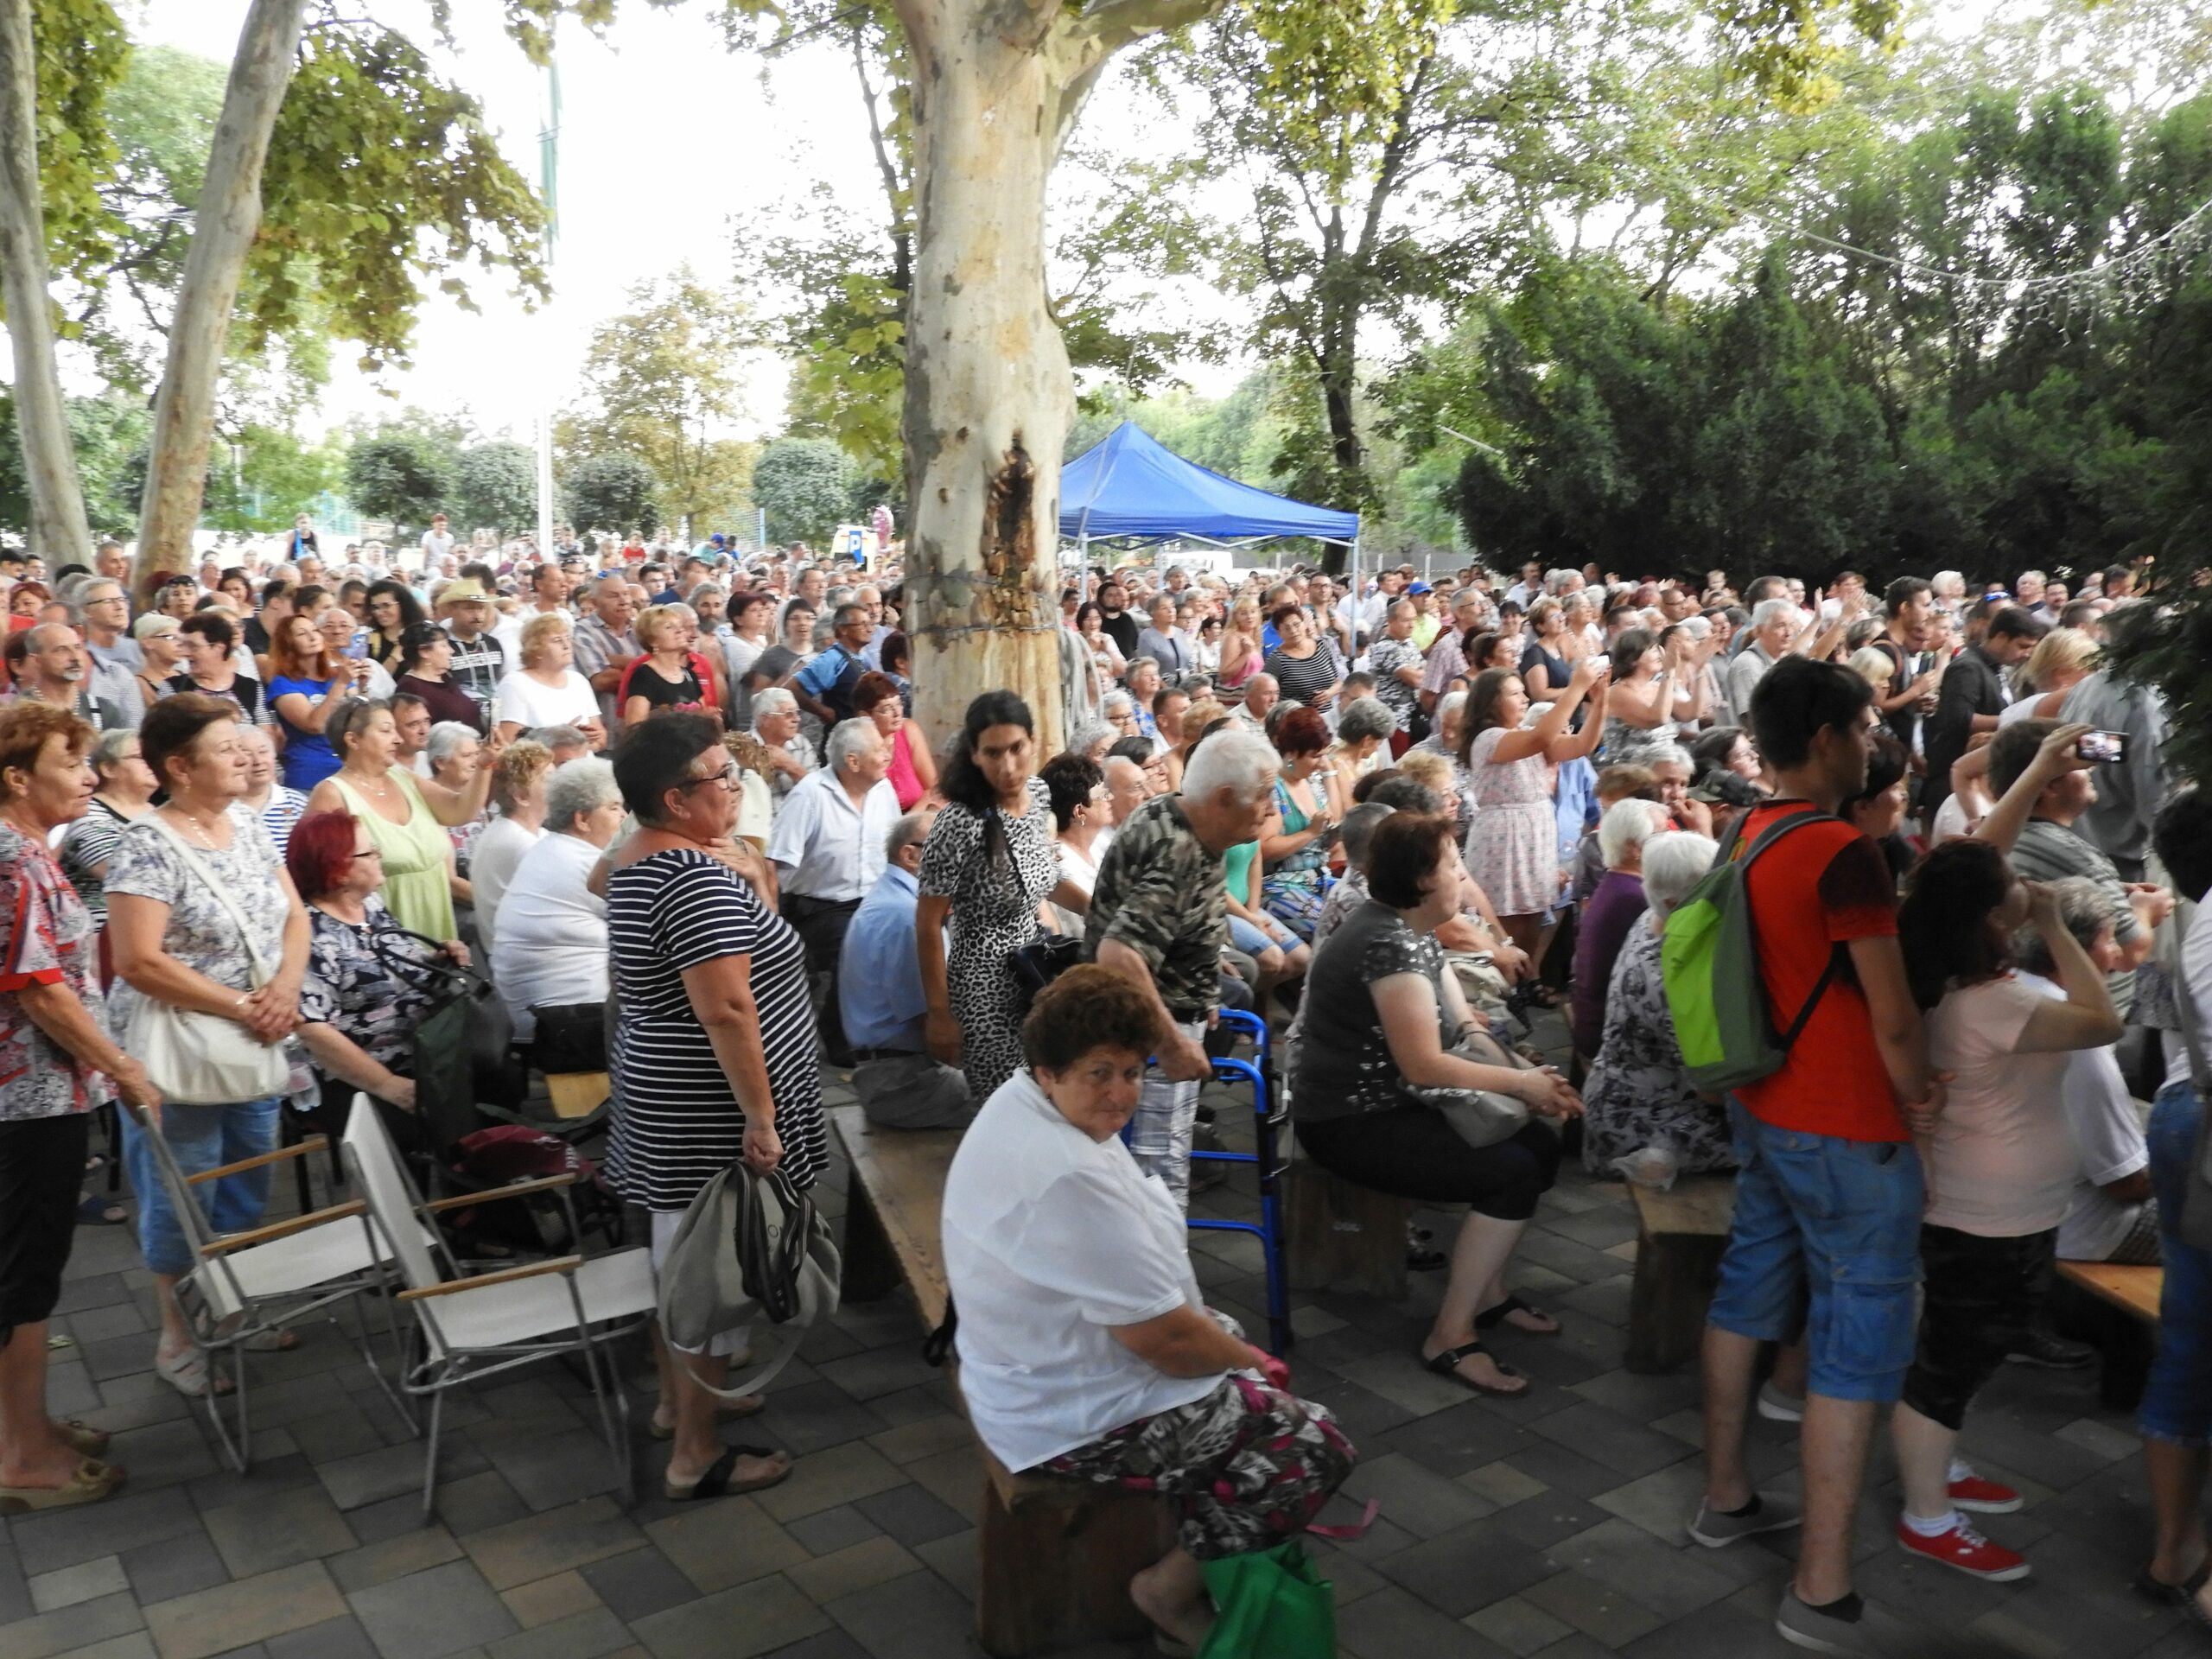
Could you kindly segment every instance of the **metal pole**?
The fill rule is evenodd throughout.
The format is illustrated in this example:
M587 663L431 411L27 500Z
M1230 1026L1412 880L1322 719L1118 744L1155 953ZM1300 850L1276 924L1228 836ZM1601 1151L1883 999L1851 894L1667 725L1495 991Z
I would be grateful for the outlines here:
M561 102L557 62L550 56L541 84L543 99L540 136L541 190L547 212L542 245L542 255L550 279L557 243L557 175ZM552 387L550 383L543 389L537 425L537 550L541 559L552 556L554 512L552 448Z

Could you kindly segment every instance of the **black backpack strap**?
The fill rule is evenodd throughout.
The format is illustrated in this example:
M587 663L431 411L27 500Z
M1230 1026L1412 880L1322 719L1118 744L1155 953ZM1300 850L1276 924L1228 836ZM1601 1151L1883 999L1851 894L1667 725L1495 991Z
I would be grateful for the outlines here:
M1780 1037L1781 1046L1786 1051L1793 1046L1839 972L1842 958L1842 946L1832 946L1828 961L1789 1029Z

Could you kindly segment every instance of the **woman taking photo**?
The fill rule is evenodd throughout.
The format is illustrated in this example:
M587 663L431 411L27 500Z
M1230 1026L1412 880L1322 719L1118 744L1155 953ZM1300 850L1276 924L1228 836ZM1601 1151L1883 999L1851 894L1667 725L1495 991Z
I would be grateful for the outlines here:
M282 776L286 786L305 792L313 790L338 768L339 761L327 740L325 726L350 691L366 679L368 664L361 660L334 658L327 652L322 634L312 618L296 614L281 622L271 647L267 697L283 737Z
M1964 1471L1955 1459L1965 1412L1976 1394L2037 1328L2054 1278L2056 1230L2070 1204L2079 1162L2063 1092L2067 1053L2114 1044L2125 1032L2101 970L2067 926L2050 888L2016 880L2003 853L1986 841L1948 841L1921 861L1898 913L1899 939L1916 1000L1925 1011L1929 1065L1949 1079L1942 1111L1920 1142L1929 1198L1919 1236L1923 1301L1916 1349L1892 1423L1904 1497L1897 1537L1905 1551L1991 1581L2027 1577L2024 1557L1980 1535L1961 1510L2007 1511L2020 1506L2018 1493ZM2063 1001L2023 983L2013 969L2010 941L2023 924L2033 928L2051 958Z
M811 1188L827 1164L818 1049L800 938L733 868L736 767L724 748L717 721L680 712L647 721L628 732L613 760L622 797L640 826L619 851L607 881L607 935L620 1014L611 1057L615 1107L606 1168L617 1191L652 1212L652 1249L658 1268L685 1211L704 1184L741 1158L758 1173L779 1169L799 1189ZM662 1355L663 1393L655 1423L673 1435L664 1490L672 1500L704 1498L775 1484L790 1473L785 1455L721 1445L715 1432L717 1399L693 1379L718 1385L747 1336L741 1330L714 1340L706 1354Z
M167 804L139 818L121 836L106 878L116 1027L128 1033L144 1001L232 1020L260 1045L278 1046L296 1027L309 943L307 915L260 821L243 805L248 771L232 706L210 696L181 693L149 709L140 732L146 764L168 791ZM155 1368L162 1381L192 1398L230 1391L229 1379L213 1378L175 1297L175 1284L194 1263L146 1137L127 1114L122 1122L124 1156L139 1207L138 1243L156 1280L161 1320ZM179 1168L187 1177L274 1150L281 1100L276 1090L263 1098L212 1104L164 1103L159 1126ZM224 1176L203 1188L208 1224L217 1234L243 1231L259 1224L272 1175L266 1164Z
M58 853L60 867L97 922L105 921L105 877L122 831L149 810L158 785L143 758L141 741L136 729L118 729L102 733L88 757L96 785L89 804L69 830Z
M1647 629L1634 626L1623 632L1611 651L1611 681L1606 698L1603 741L1606 764L1648 766L1679 753L1679 734L1694 727L1705 710L1705 685L1701 659L1692 639L1679 629L1669 629L1666 644Z
M0 1351L0 1508L37 1510L99 1501L123 1485L125 1471L103 1462L108 1433L52 1417L47 1406L49 1326L73 1243L92 1111L120 1095L127 1106L161 1109L143 1068L113 1041L99 978L95 923L48 850L52 835L85 812L93 782L83 760L94 732L62 709L30 700L0 705L0 881L10 899L0 909L0 962L7 965L7 988L0 990L0 1053L8 1058L0 1083L0 1327L11 1332Z
M1399 811L1375 827L1366 864L1369 899L1331 933L1313 957L1300 1007L1305 1034L1294 1063L1291 1103L1300 1145L1325 1168L1362 1186L1429 1203L1471 1205L1453 1247L1442 1303L1420 1353L1424 1367L1479 1393L1509 1395L1527 1391L1528 1380L1488 1355L1478 1333L1502 1323L1539 1335L1557 1332L1558 1323L1507 1291L1504 1271L1541 1194L1553 1184L1560 1154L1559 1136L1533 1119L1509 1137L1478 1149L1462 1138L1439 1109L1410 1090L1480 1090L1514 1096L1535 1115L1567 1118L1582 1110L1575 1093L1553 1069L1519 1070L1500 1049L1497 1065L1477 1062L1452 1052L1478 1028L1433 932L1459 916L1463 870L1447 818Z
M1263 671L1277 680L1283 700L1298 702L1314 710L1327 709L1334 701L1344 678L1343 663L1333 644L1316 632L1313 623L1295 605L1280 606L1270 619L1281 643L1264 660Z
M482 813L490 785L490 769L479 764L462 788L450 787L397 766L397 731L388 704L352 698L332 718L327 735L342 765L308 796L308 811L346 811L359 818L380 851L384 872L383 903L404 928L442 940L457 937L452 887L454 854L445 827L467 823Z
M414 1116L416 1093L412 1077L412 1033L446 988L430 972L437 956L465 967L469 952L456 940L436 950L410 935L386 908L378 893L384 882L380 851L363 824L350 813L322 810L303 817L292 833L284 861L308 911L310 928L308 968L300 996L300 1035L323 1085L325 1116L342 1118L346 1094L359 1088L403 1116L382 1114L404 1148L435 1152Z
M1459 760L1471 779L1476 809L1466 841L1465 864L1495 907L1514 943L1535 959L1545 916L1561 895L1560 848L1550 773L1553 765L1591 753L1602 728L1609 664L1601 653L1579 663L1550 709L1533 728L1522 728L1530 702L1521 677L1494 669L1478 675L1469 695ZM1570 729L1573 714L1586 697L1593 716L1579 735Z
M214 610L196 613L179 624L180 671L171 677L164 694L196 690L231 702L245 724L257 725L264 721L262 683L238 672L235 655L238 643L237 630L229 618Z
M937 761L906 715L897 688L887 675L871 671L855 682L851 696L855 715L871 720L887 744L891 758L885 779L892 784L901 811L909 810L938 784Z
M371 629L365 645L365 656L395 677L404 671L400 666L404 652L404 639L407 630L426 620L421 604L404 583L388 579L375 582L367 588L365 615Z
M403 633L395 693L409 693L421 699L435 723L458 723L481 737L485 729L484 710L452 677L453 648L450 637L442 625L433 622L411 624Z
M178 619L150 612L137 619L130 630L131 638L140 645L143 663L133 673L143 708L149 709L170 693L172 681L181 672L186 654Z
M380 663L364 655L357 657L354 643L358 634L344 609L334 603L326 603L313 617L321 635L326 653L334 662L344 664L356 661L364 671L354 687L354 694L387 701L395 692L395 677Z
M1283 760L1283 769L1274 786L1273 804L1259 841L1263 869L1262 896L1267 911L1290 929L1301 942L1310 942L1325 898L1327 859L1351 798L1335 770L1325 763L1331 740L1325 721L1311 708L1290 708L1275 721L1271 740Z
M1102 686L1118 683L1126 669L1126 661L1117 642L1104 631L1103 608L1093 600L1079 606L1075 619L1075 629L1090 654Z
M511 741L526 729L571 725L587 734L594 750L605 748L608 738L590 682L574 668L574 643L569 619L561 612L533 614L521 627L520 667L501 677L495 696L493 716L501 744Z
M669 712L704 712L709 706L709 695L696 671L688 644L688 632L676 606L651 606L638 616L634 628L644 653L624 676L620 695L623 726L632 728L656 714Z
M948 804L931 825L918 874L917 954L926 1003L925 1040L939 1062L963 1068L972 1100L984 1100L1021 1065L1019 1008L1025 995L1007 959L1040 932L1040 909L1060 885L1051 791L1034 774L1033 722L1028 706L1011 692L997 691L974 699L950 753L942 786Z
M488 963L492 954L498 908L521 860L543 835L546 812L545 784L554 766L550 748L527 738L509 746L490 766L489 801L493 815L474 840L468 865L471 897L480 950Z
M1178 1514L1177 1547L1129 1582L1131 1599L1166 1636L1195 1649L1213 1624L1200 1562L1263 1549L1300 1533L1351 1471L1356 1452L1325 1408L1287 1393L1287 1370L1206 1307L1192 1269L1182 1211L1159 1181L1143 1175L1119 1135L1134 1114L1157 1027L1149 999L1112 969L1075 966L1040 994L1021 1031L1025 1063L981 1108L982 1134L964 1134L947 1178L943 1210L947 1280L960 1312L961 1395L976 1433L1006 1468L1141 1489L1167 1497Z

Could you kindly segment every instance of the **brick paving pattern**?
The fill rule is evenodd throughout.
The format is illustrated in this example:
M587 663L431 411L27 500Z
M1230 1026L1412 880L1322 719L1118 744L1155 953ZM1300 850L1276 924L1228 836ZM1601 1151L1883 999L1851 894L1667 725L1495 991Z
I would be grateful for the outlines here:
M969 1659L981 1465L950 1385L920 1360L918 1319L906 1298L850 1306L815 1332L742 1437L780 1445L798 1460L782 1487L694 1506L658 1496L664 1448L644 1438L652 1376L640 1352L631 1375L640 1497L621 1500L582 1382L550 1363L450 1401L436 1522L419 1524L420 1449L334 1329L311 1325L298 1352L255 1355L255 1465L243 1478L219 1464L200 1420L152 1374L153 1294L127 1227L81 1229L56 1329L73 1343L54 1357L54 1409L111 1429L130 1484L108 1503L7 1521L0 1541L0 1659ZM1622 1191L1569 1171L1546 1202L1518 1259L1517 1285L1563 1319L1559 1338L1503 1336L1497 1348L1537 1384L1519 1400L1478 1398L1421 1370L1415 1357L1442 1276L1418 1274L1402 1305L1320 1294L1295 1306L1294 1385L1332 1408L1362 1452L1347 1494L1381 1501L1381 1519L1360 1542L1313 1547L1338 1598L1342 1651L1362 1659L1756 1658L1794 1653L1770 1629L1790 1546L1699 1549L1682 1535L1700 1483L1694 1378L1630 1375L1620 1366L1636 1225ZM2027 1496L2022 1513L1984 1518L1990 1535L2030 1554L2036 1576L2021 1586L1989 1585L1902 1557L1891 1538L1897 1486L1885 1447L1861 1517L1861 1589L1943 1633L1959 1655L2159 1659L2205 1653L2203 1634L2130 1595L2149 1530L2141 1457L2129 1423L2097 1404L2094 1375L2006 1370L1969 1418L1965 1453ZM1191 1236L1208 1297L1264 1331L1257 1242L1212 1231ZM1788 1489L1796 1482L1795 1431L1763 1422L1754 1430L1756 1473ZM1249 1177L1241 1173L1200 1207L1249 1211ZM842 1211L842 1165L818 1189L826 1211ZM1144 1644L1068 1649L1079 1659L1152 1653Z

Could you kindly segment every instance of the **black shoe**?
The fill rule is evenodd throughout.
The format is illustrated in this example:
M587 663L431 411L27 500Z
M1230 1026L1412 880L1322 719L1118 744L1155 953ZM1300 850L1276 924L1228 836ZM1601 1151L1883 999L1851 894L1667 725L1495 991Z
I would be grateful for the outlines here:
M1444 1253L1433 1248L1433 1234L1427 1229L1408 1223L1406 1266L1408 1271L1434 1271L1445 1267L1449 1260Z
M2052 1369L2069 1370L2085 1368L2095 1363L2096 1351L2086 1344L2065 1340L2045 1330L2036 1330L2017 1343L2005 1356L2010 1362Z

